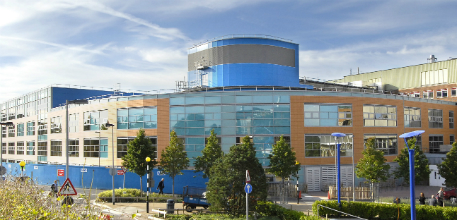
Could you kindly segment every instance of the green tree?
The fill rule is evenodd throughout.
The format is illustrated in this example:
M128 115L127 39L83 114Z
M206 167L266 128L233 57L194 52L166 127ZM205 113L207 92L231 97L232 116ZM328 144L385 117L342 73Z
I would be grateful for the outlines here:
M242 144L231 146L229 153L223 156L222 160L216 162L210 170L210 177L207 189L208 191L207 196L213 210L217 210L223 208L235 215L243 214L243 210L245 211L246 203L246 195L244 190L246 177L246 170L249 170L253 189L251 194L249 194L250 198L249 205L255 205L257 201L265 201L267 194L267 189L266 176L263 168L256 156L255 149L248 136L247 136L242 139Z
M223 154L223 152L220 145L217 137L213 130L211 130L211 134L207 141L206 145L202 152L202 156L198 156L195 160L194 164L195 168L195 172L203 171L203 178L211 177L210 176L210 168L214 165L216 161L222 158Z
M411 138L407 140L409 148L415 149L414 164L415 162L415 181L420 182L428 179L431 172L429 168L429 164L428 160L422 150L416 144L416 138ZM400 154L393 160L398 163L399 167L394 171L395 178L404 178L405 182L409 184L409 154L408 149L406 147L402 149Z
M366 148L362 151L363 157L359 161L356 167L356 173L357 177L362 178L369 180L371 184L376 183L387 180L388 172L390 168L390 165L386 164L386 159L384 156L384 152L376 149L375 146L375 138L369 138L365 144Z
M173 184L172 187L172 193L174 198L174 180L176 175L183 175L182 170L186 169L189 165L189 159L187 158L187 154L184 149L184 145L180 139L179 140L176 133L173 129L170 134L170 141L169 146L167 146L165 150L162 150L161 154L161 158L159 164L159 170L169 175L172 179Z
M296 177L296 175L300 168L300 164L296 160L296 154L291 148L289 144L284 140L283 136L281 136L279 141L276 142L273 146L272 152L269 156L270 162L270 169L267 170L277 176L282 178L282 187L284 191L284 183L285 179L292 175Z
M457 187L457 143L455 142L451 145L453 146L450 151L446 154L446 158L444 158L442 163L438 165L439 174L444 178L445 178L445 185L449 187L454 186L452 187Z
M142 178L147 172L147 166L146 157L150 157L152 159L149 163L149 169L152 170L157 163L154 152L156 151L156 147L153 146L151 140L145 136L145 132L144 129L140 129L137 134L136 138L128 143L127 154L122 158L123 160L122 165L128 169L130 173L131 172L135 173L140 176L140 187L142 192Z

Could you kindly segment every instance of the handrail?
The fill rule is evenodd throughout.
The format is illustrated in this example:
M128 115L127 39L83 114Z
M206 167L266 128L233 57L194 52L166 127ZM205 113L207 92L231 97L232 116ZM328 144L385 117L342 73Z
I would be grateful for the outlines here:
M329 209L333 211L338 212L343 214L348 215L355 218L367 220L367 219L352 215L348 213L343 212L333 209L329 207L318 204L317 207L317 216L319 216L319 206Z

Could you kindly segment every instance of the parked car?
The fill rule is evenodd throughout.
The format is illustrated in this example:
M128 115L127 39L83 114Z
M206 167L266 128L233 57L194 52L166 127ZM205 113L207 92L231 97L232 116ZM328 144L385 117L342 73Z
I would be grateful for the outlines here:
M447 201L448 200L452 198L456 198L457 197L456 194L456 188L451 189L446 191L444 191L444 197Z

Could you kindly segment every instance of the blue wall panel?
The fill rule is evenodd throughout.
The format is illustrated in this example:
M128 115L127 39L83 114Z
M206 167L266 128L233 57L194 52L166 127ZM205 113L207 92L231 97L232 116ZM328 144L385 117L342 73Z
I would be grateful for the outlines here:
M88 98L94 96L98 96L112 94L114 93L112 91L92 90L80 89L68 88L52 87L52 108L58 107L61 103L62 104L66 103L66 100L70 100L83 99Z

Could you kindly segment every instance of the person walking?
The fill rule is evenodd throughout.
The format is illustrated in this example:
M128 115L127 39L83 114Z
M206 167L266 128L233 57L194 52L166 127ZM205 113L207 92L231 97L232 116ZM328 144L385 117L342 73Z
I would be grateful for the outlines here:
M437 197L438 195L438 205L440 206L444 206L444 191L442 187L441 187L439 191L438 192Z
M51 186L51 191L50 195L51 193L56 196L57 196L58 188L57 180L55 180L53 184Z
M423 191L421 194L420 192L420 196L419 199L420 205L425 205L425 197Z
M437 204L437 200L436 200L434 195L432 195L430 200L429 201L429 205L432 206L436 206Z
M158 185L157 189L161 190L159 191L159 195L162 194L163 195L164 182L164 178L162 178Z

